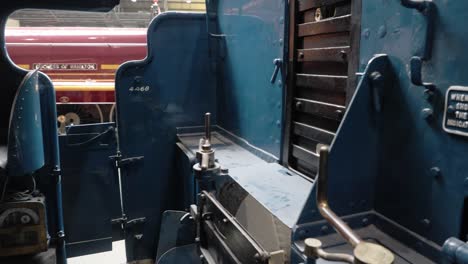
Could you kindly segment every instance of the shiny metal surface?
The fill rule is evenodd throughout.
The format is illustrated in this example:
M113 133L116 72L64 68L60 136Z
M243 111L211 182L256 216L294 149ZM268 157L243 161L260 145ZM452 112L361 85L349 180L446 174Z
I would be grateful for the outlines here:
M328 196L327 192L328 184L328 166L329 146L322 146L320 149L320 153L319 172L317 182L317 206L319 210L322 215L349 243L355 247L362 241L360 237L345 223L335 214L328 204Z
M392 252L380 245L373 243L365 242L339 217L335 214L328 204L328 197L327 193L328 183L328 166L329 146L321 146L320 151L319 172L317 182L317 206L321 214L344 239L354 247L354 259L352 256L338 253L329 253L322 250L320 245L314 240L306 241L305 252L317 257L333 261L344 261L348 263L365 264L389 264L393 263L395 258Z
M320 240L311 238L309 238L305 240L305 252L304 252L307 257L316 258L321 258L332 261L340 261L353 264L354 262L354 257L348 254L330 253L325 252L322 248L322 244Z
M215 26L209 26L212 32L226 37L216 40L220 47L219 54L220 60L217 77L219 81L217 92L218 104L218 111L217 124L227 130L244 139L253 145L267 151L275 156L280 157L282 125L283 99L285 76L282 65L271 63L277 59L282 59L284 54L285 34L284 36L286 0L244 0L240 1L224 0L209 1L208 11L212 10L216 11L218 32L215 32ZM278 72L272 83L272 75L276 67Z

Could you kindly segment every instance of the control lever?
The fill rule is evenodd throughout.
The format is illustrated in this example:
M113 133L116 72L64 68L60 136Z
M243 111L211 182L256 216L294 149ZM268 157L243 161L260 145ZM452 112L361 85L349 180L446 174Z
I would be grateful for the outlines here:
M320 258L331 261L342 261L355 264L392 264L394 261L394 254L384 247L375 243L365 242L340 218L335 214L328 204L328 194L327 190L328 180L328 166L329 146L321 146L320 151L319 170L317 182L317 206L321 214L346 241L354 247L353 256L346 254L328 253L321 249L321 243L319 240L310 238L305 240L305 253L307 257L314 258Z
M205 133L204 137L200 139L199 149L196 153L196 157L198 161L193 167L195 177L200 181L200 185L202 189L209 188L205 183L209 182L211 177L215 175L219 175L220 171L220 165L216 162L215 157L215 152L211 145L211 119L210 121L211 113L206 113L204 118L205 122Z
M199 162L199 166L201 170L207 170L207 169L215 167L215 153L211 146L211 114L206 112L205 117L205 135L200 141L199 151L197 151L196 156Z
M208 113L205 113L205 140L209 142L207 143L211 143L211 115L208 111Z

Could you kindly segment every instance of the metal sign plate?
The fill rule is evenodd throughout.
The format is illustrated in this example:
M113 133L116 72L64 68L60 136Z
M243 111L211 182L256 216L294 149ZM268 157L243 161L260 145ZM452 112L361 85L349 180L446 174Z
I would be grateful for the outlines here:
M447 91L444 111L443 128L446 132L455 134L463 136L468 136L468 87L458 86L451 86Z
M97 64L95 63L37 63L33 64L33 69L38 69L44 71L93 71L97 70Z

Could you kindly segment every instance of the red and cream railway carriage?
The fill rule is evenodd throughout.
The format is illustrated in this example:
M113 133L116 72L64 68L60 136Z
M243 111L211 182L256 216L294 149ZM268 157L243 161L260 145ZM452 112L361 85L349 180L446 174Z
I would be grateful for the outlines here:
M24 69L39 69L47 74L52 79L56 92L56 99L58 106L58 120L60 132L64 132L65 125L113 121L114 105L115 100L114 91L115 70L125 61L143 59L146 55L146 28L95 28L15 27L6 29L7 50L10 57L15 64Z

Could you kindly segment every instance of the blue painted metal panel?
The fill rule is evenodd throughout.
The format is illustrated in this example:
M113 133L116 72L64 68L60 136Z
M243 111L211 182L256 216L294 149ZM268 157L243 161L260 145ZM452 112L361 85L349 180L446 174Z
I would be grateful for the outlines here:
M211 112L214 120L216 119L215 98L215 80L210 70L208 39L204 14L172 13L164 13L155 17L148 30L148 57L142 61L129 62L119 67L116 77L117 114L120 149L124 158L144 156L144 160L126 167L123 171L124 201L129 219L146 217L142 239L128 242L126 248L138 248L130 259L154 258L162 213L168 209L177 209L178 199L183 199L178 194L178 183L174 177L175 171L176 127L202 125L204 112ZM135 88L143 87L143 91Z
M188 213L184 211L165 211L162 217L162 221L161 226L163 227L160 234L156 260L157 263L161 257L173 248L185 246L191 244L195 244L196 230L196 225L194 219L192 219ZM196 259L199 259L198 254L196 254Z
M114 163L108 157L116 154L116 147L115 136L112 123L75 126L69 128L66 135L60 136L60 147L63 177L63 188L64 218L67 229L67 252L70 257L112 250L112 235L111 220L120 217L119 199L116 173Z
M286 225L292 228L298 219L302 209L307 199L307 195L310 191L312 187L312 183L306 179L286 169L280 165L274 162L269 163L256 155L253 149L248 149L234 141L232 135L223 134L223 131L212 132L211 144L215 152L215 156L222 167L229 170L229 177L235 181L248 193L281 221ZM203 134L191 133L193 134L179 135L181 142L193 152L198 151L198 143ZM222 187L226 180L219 177L217 184Z
M7 169L9 177L30 175L37 170L43 167L45 163L44 152L44 146L42 130L42 120L40 100L40 95L38 79L38 72L34 71L27 74L17 91L11 112L8 139L8 158Z
M370 210L374 208L375 186L378 175L380 144L381 137L379 133L385 122L376 108L374 98L380 98L384 94L377 94L371 83L370 77L371 73L378 71L385 75L385 82L392 83L392 75L389 69L387 56L382 55L373 58L366 69L348 109L338 130L337 135L332 143L329 161L329 186L328 191L330 205L338 215L347 215ZM316 192L314 188L310 195L299 221L299 225L309 221L316 221L322 219L316 207ZM355 155L349 151L360 153ZM384 88L391 89L388 85Z
M307 198L306 193L310 192L312 184L304 178L287 170L278 164L272 163L262 163L244 167L232 168L229 172L230 176L262 205L287 226L292 229L300 216L301 210L305 203Z
M410 81L409 63L411 56L419 54L425 40L425 19L418 11L402 7L398 1L375 0L377 1L363 1L362 11L361 66L375 53L387 53L398 78L399 87L391 101L393 111L388 111L384 117L387 129L385 133L383 164L379 172L382 179L377 192L377 208L380 212L441 245L450 236L458 236L460 231L463 202L465 196L464 183L468 166L465 159L468 143L467 138L445 133L442 127L444 97L449 86L456 85L468 86L468 69L465 64L468 57L465 45L468 41L464 20L468 11L468 4L464 1L433 1L437 8L436 16L432 18L435 26L432 59L423 64L423 79L436 85L435 93L431 100L427 100L422 87L414 86ZM422 112L424 108L433 109L434 116L426 120ZM431 169L435 167L440 168L440 177Z
M48 219L48 225L49 233L53 240L53 244L56 248L56 259L57 263L62 264L66 263L66 257L67 259L63 213L62 189L61 174L61 169L58 134L56 118L57 116L55 98L56 100L55 91L52 82L44 73L39 73L39 87L41 98L41 106L42 124L44 145L45 161L45 167L38 176L38 188L46 195L46 199Z
M398 200L403 208L414 201L406 201L406 196L402 196L392 188L396 184L389 184L390 179L384 176L402 163L398 156L388 157L389 153L396 144L393 137L395 133L406 129L398 126L389 116L399 112L403 107L398 103L401 87L395 79L395 74L389 59L387 55L376 55L368 64L335 138L332 143L329 164L328 194L330 206L338 215L343 216L346 222L359 233L369 226L377 227L377 230L361 237L377 240L395 252L398 257L396 263L403 263L401 259L406 259L407 263L423 263L413 259L428 258L424 263L440 263L440 247L430 240L416 234L414 229L401 226L401 218L388 217L385 212L390 209L389 202ZM332 228L318 213L316 206L316 192L314 188L303 211L299 224L294 233L295 247L301 247L300 240L309 237L316 237L328 241L326 246L332 248L337 241L326 237L332 232ZM410 215L417 214L424 209L425 204L419 204ZM399 243L403 244L409 249L401 250ZM400 179L405 184L412 179ZM396 167L387 167L389 163ZM389 234L394 240L388 239Z
M282 0L266 1L237 1L222 0L211 2L211 6L217 4L219 34L224 34L225 38L217 38L224 47L217 94L218 98L218 125L230 131L254 145L263 149L278 157L280 156L280 147L282 123L283 93L284 75L279 73L274 84L270 82L275 66L273 62L275 58L283 59L284 31L284 18L286 1Z

